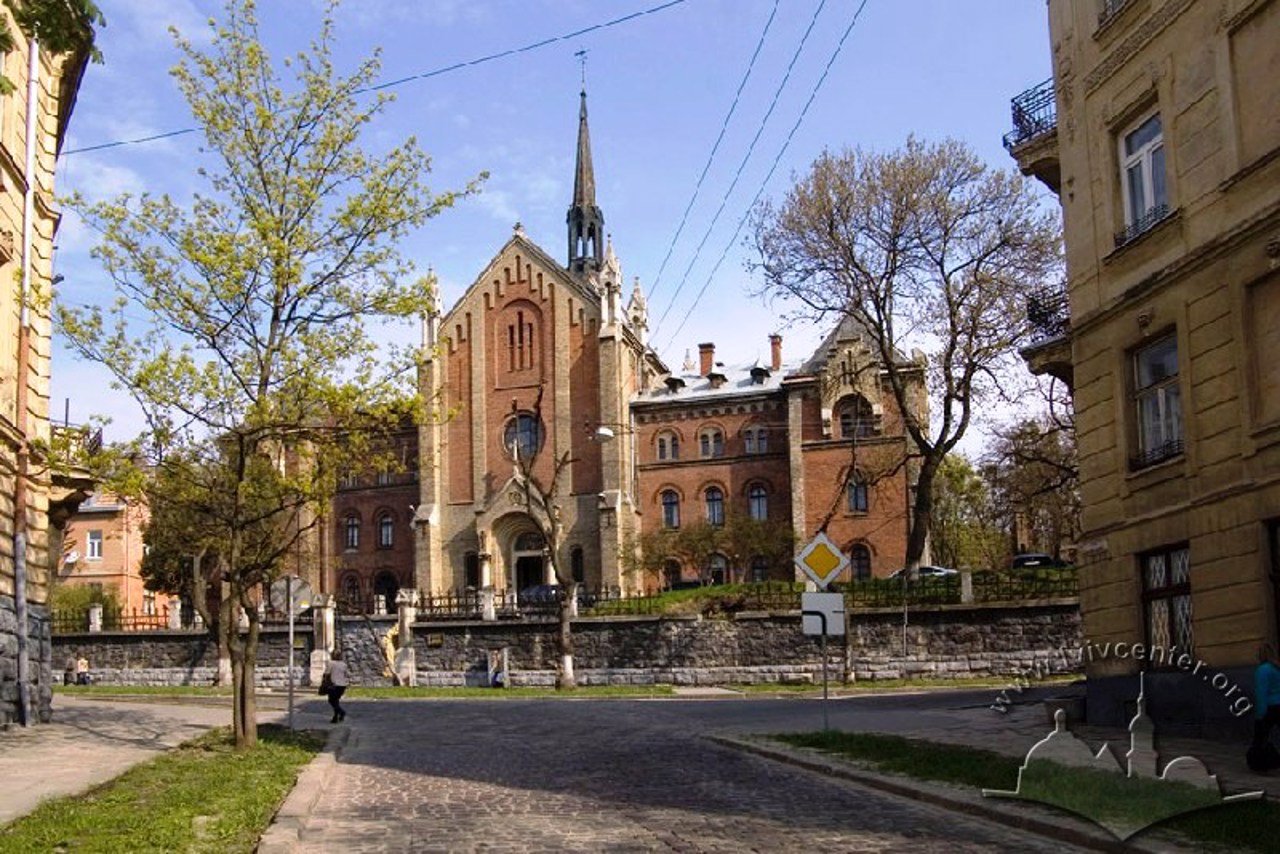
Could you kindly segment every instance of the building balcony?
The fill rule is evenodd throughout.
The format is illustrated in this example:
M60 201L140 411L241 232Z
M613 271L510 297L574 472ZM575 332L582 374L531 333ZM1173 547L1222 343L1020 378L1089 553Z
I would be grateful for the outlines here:
M1065 291L1058 289L1047 289L1027 296L1027 319L1032 328L1032 342L1019 351L1032 374L1052 376L1064 382L1070 390L1074 388L1070 322L1068 298Z
M1022 174L1037 178L1056 194L1061 184L1054 80L1050 79L1016 96L1011 102L1011 114L1013 129L1003 137L1004 146L1015 159Z

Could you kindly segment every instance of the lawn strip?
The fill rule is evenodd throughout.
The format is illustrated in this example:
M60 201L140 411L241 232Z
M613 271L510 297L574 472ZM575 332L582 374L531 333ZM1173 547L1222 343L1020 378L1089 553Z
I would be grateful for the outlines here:
M324 745L324 733L292 732L277 725L260 725L258 747L250 751L235 751L228 729L213 730L78 796L48 800L28 815L0 828L0 852L67 850L90 852L202 851L215 852L251 852L279 806L293 786L299 772Z

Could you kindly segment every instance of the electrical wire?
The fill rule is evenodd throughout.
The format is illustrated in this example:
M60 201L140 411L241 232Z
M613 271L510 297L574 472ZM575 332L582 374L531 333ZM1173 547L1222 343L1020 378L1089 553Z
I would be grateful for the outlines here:
M464 68L475 66L506 57L530 51L595 31L609 28L683 4L687 0L669 0L658 5L561 35L548 38L524 46L490 54L468 61L397 79L359 90L365 92L379 91L413 81L431 78ZM61 152L63 157L129 145L139 144L196 132L199 128L185 128L135 139L121 140L82 147Z
M779 0L775 0L773 8L761 34L728 112L723 119L719 133L695 186L692 194L650 289L649 300L653 299L658 290L663 273L676 245L684 230L689 214L699 195L702 186L726 133L730 121L736 110L742 93L750 77L777 12Z
M698 260L713 230L724 210L746 167L765 128L777 105L781 95L790 79L792 72L808 40L825 5L826 0L820 1L805 32L796 49L759 127L738 167L733 179L723 196L719 206L702 237L669 303L654 328L654 336L658 332L687 281L691 270Z
M719 268L736 242L742 229L763 193L781 161L840 53L857 23L868 0L862 0L852 17L801 111L755 195L740 220L735 230L688 310L684 314L683 319L668 340L665 349L670 347L702 298Z

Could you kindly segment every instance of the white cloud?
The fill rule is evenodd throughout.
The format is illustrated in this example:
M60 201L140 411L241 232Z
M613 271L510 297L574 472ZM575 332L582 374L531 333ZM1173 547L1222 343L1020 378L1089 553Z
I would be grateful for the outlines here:
M512 201L512 194L506 191L493 189L487 187L474 198L474 203L493 218L508 225L512 225L519 219L519 215Z

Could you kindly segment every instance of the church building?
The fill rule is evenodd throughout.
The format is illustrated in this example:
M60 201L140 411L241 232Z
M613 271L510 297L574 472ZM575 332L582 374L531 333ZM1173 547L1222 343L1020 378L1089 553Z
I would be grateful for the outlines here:
M729 367L716 360L714 343L700 345L700 362L673 372L647 344L647 306L638 278L627 288L597 204L585 92L581 93L573 197L566 216L567 242L563 263L532 240L520 224L453 306L425 322L421 391L438 414L404 442L417 450L405 473L341 491L335 503L334 564L327 588L352 600L380 594L388 604L398 583L436 596L468 589L508 593L556 581L553 564L590 590L615 589L630 595L677 583L796 579L790 548L823 530L853 559L845 578L887 574L903 566L911 463L901 417L860 324L851 316L838 323L812 357L786 364L778 334L760 342L769 360ZM657 573L638 572L637 554L649 534L701 525L722 527L736 516L769 523L787 536L784 550L666 557ZM532 505L524 479L546 488L553 482L559 549L550 548L543 508ZM922 365L907 358L919 408L926 412ZM412 525L412 564L399 531ZM417 503L406 513L406 487L417 484ZM360 538L360 525L371 526L377 536Z

